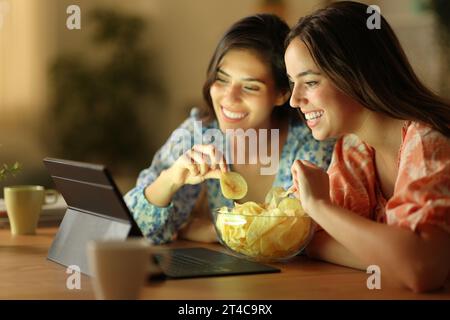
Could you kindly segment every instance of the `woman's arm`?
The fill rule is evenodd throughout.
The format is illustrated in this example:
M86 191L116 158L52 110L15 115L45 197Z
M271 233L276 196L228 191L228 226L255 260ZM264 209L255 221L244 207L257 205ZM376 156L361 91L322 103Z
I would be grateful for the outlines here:
M336 240L321 236L317 241L322 243L310 249L315 256L321 257L331 262L337 263L351 267L360 267L359 260L365 265L378 265L382 273L390 278L403 284L415 292L422 292L437 289L443 285L448 276L450 268L450 235L439 228L431 225L425 225L418 228L417 233L398 227L378 223L359 216L348 210L335 206L328 202L319 201L315 205L313 217L318 224Z
M166 142L156 153L149 168L142 170L139 175L136 186L127 193L124 198L125 201L142 232L150 241L156 244L160 244L169 242L175 238L179 229L187 222L191 211L200 193L200 185L192 185L180 187L172 185L167 174L167 170L172 166L177 159L177 156L182 154L187 150L183 150L191 145L191 140L190 135L177 135L175 131ZM179 128L184 132L194 132L194 127L195 119L192 114ZM148 186L153 184L157 186L148 198ZM156 202L149 201L152 196L156 196ZM162 183L167 183L162 187L158 188Z
M179 190L181 186L175 184L172 179L170 175L168 170L163 170L157 178L150 184L144 189L144 193L147 200L152 204L159 207L167 207L170 203L175 193Z
M323 230L316 232L316 233L311 241L308 245L306 249L306 254L311 258L321 260L348 267L365 271L368 267L363 263L356 257L346 248L329 235L328 233Z
M155 244L166 243L176 238L180 229L184 227L189 221L190 216L201 190L200 183L207 179L218 178L221 172L227 171L226 162L221 152L211 145L195 145L191 148L195 134L198 118L195 108L190 117L176 130L172 133L169 139L154 156L151 166L140 172L136 187L126 193L125 200L143 234Z
M328 239L323 239L320 247L317 242L313 254L331 261L354 267L356 262L352 255L364 265L378 265L381 269L382 273L391 279L402 284L415 291L420 292L436 289L443 285L448 276L450 268L450 235L441 228L428 223L419 224L415 231L405 228L378 223L351 211L332 204L330 199L329 178L326 172L307 162L295 161L292 169L293 183L300 192L295 195L300 198L304 209L325 231L348 251L342 250ZM423 209L432 204L423 204ZM336 247L339 252L332 252Z

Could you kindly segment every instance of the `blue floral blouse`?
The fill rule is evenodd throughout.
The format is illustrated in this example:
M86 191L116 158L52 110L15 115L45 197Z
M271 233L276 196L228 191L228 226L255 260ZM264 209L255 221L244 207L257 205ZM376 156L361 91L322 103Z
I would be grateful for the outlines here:
M151 204L144 195L145 188L156 180L162 171L167 169L183 154L195 144L208 143L214 144L215 140L207 142L201 140L207 130L215 132L223 135L219 128L216 120L209 123L200 122L200 114L198 109L194 108L191 112L190 117L176 130L172 134L168 140L155 155L150 167L140 172L136 186L125 195L125 201L142 232L153 244L160 244L168 242L175 238L178 230L186 224L200 194L201 185L186 185L179 189L174 196L171 203L166 207L159 207ZM282 148L278 170L272 186L280 186L286 189L292 185L292 178L290 170L292 163L297 159L308 160L327 170L330 161L334 145L334 141L319 142L314 139L306 125L300 122L290 122L287 140ZM204 182L207 186L207 197L210 210L224 206L232 206L234 202L223 197L218 179L209 179ZM221 151L220 145L216 145Z

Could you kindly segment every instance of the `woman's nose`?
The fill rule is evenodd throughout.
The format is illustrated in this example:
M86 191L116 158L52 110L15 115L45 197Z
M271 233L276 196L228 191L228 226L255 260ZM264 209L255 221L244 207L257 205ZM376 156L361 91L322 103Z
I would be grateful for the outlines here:
M295 86L294 86L290 99L290 106L294 108L300 108L302 104L306 104L306 99L300 89Z
M225 97L228 104L234 103L240 101L241 95L241 90L240 86L236 85L230 85L227 89L225 93Z

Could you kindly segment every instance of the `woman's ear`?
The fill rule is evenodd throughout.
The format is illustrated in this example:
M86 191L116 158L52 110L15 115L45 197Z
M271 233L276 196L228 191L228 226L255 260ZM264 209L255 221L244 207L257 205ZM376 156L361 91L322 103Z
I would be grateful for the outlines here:
M289 99L291 95L291 91L289 90L285 90L287 91L283 91L279 92L277 98L275 102L275 106L281 106L285 104Z

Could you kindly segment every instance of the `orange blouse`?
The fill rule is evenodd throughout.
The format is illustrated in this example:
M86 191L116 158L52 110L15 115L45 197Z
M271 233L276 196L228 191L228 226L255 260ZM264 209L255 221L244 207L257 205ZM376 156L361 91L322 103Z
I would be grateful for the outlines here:
M393 195L389 200L385 199L380 188L375 168L375 151L354 135L347 135L339 139L335 146L332 161L328 170L330 178L330 195L333 203L373 220L414 230L421 224L432 224L440 227L450 233L450 139L434 129L416 122L406 122L402 132L402 142L398 157L398 174Z

